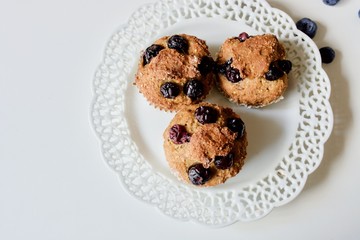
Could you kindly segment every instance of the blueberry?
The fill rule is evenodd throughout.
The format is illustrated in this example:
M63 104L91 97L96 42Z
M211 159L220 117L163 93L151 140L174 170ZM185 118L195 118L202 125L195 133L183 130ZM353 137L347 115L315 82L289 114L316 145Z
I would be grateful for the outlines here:
M283 70L278 67L277 61L275 61L271 63L269 67L269 71L265 73L265 78L268 80L273 81L271 80L276 80L282 77L284 74Z
M218 64L216 67L216 71L221 74L225 74L226 73L226 69L229 68L232 62L232 58L231 58L228 60L223 64Z
M340 0L323 0L323 2L327 5L332 6L336 5L339 1Z
M231 67L232 59L231 57L229 60L228 60L223 64L219 64L217 67L216 71L221 74L225 74L226 77L230 82L235 83L241 81L242 79L240 75L240 71L238 69Z
M147 48L144 53L143 58L143 65L150 63L151 59L156 56L157 56L159 52L165 47L161 46L162 45L153 44Z
M278 60L277 63L278 67L283 71L288 74L291 71L292 67L292 62L288 60Z
M211 72L213 71L214 66L214 62L212 58L208 56L204 56L201 60L202 61L198 64L198 68L200 72L202 75L206 75Z
M174 49L181 53L187 53L189 47L188 45L188 41L186 39L179 35L172 35L168 40L167 44L169 48Z
M240 138L244 135L245 129L245 125L243 121L239 118L230 118L228 119L227 120L227 127L233 132L239 133L238 134L238 138Z
M177 84L172 82L167 82L163 84L162 84L160 88L160 91L162 95L166 98L174 99L175 97L179 95L180 91L180 90Z
M195 100L196 100L202 97L204 93L204 87L201 81L194 79L190 79L184 86L183 91L190 99Z
M230 82L235 83L241 81L242 79L240 75L240 74L239 70L230 66L229 65L226 69L225 74L226 77Z
M176 124L172 126L169 131L169 137L172 142L176 144L182 144L186 142L189 142L191 137L189 133L186 130L185 126L177 124Z
M327 64L330 63L334 60L335 56L335 51L330 47L323 47L319 49L322 61L322 62Z
M249 36L246 32L245 32L243 32L239 34L238 39L241 41L239 42L243 42L250 37Z
M225 64L217 64L215 67L215 71L221 74L225 74L226 68Z
M302 18L296 23L296 27L301 31L303 32L311 38L312 38L316 35L317 29L317 24L315 22L308 18Z
M265 74L265 78L270 81L276 80L280 78L284 75L284 72L282 71L278 68L272 68L266 73Z
M200 162L189 167L188 172L188 176L190 181L195 185L202 185L206 183L211 177L211 173L210 169L204 168L202 164Z
M358 12L358 16L360 19L360 9Z
M229 168L233 165L234 159L234 154L230 153L226 156L216 156L214 160L214 165L215 163L216 168L224 170Z
M198 121L198 122L202 124L209 123L214 123L217 121L218 117L218 111L212 107L208 106L199 106L195 111L195 117Z
M288 74L291 70L292 69L292 65L291 61L287 60L278 60L271 62L268 72L266 72L264 77L268 80L272 81L281 78L284 74L284 72Z

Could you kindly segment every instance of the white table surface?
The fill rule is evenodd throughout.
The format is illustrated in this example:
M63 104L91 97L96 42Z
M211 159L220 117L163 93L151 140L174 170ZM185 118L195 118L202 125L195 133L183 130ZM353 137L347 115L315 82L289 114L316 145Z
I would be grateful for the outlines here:
M326 6L319 0L269 0L270 4L288 13L295 21L303 17L310 17L318 23L319 29L314 41L320 47L328 45L334 48L337 55L334 62L323 67L331 79L332 90L331 101L334 113L334 130L326 144L323 161L320 166L309 178L302 193L293 201L286 205L275 209L263 219L246 223L239 222L224 228L209 228L190 222L180 222L164 215L152 206L133 198L121 186L117 177L106 165L101 155L99 142L90 124L89 111L92 96L92 85L94 72L101 60L106 43L119 26L127 20L133 11L140 6L154 0L140 0L124 1L106 0L74 1L17 0L13 1L0 1L0 239L187 239L360 239L360 172L360 129L358 124L360 120L360 80L359 76L360 36L359 0L343 0L335 7Z

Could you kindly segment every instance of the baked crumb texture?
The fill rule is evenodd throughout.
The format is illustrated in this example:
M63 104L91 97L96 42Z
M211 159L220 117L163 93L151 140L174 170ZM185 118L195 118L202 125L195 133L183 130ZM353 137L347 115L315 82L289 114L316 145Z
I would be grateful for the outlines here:
M245 124L241 133L237 132L232 128L228 127L229 120L234 119L241 119L239 115L229 108L222 107L218 105L205 102L199 104L186 107L180 110L174 117L166 129L163 134L165 155L171 170L181 180L190 184L194 184L189 178L189 167L199 164L210 173L209 179L202 183L194 185L203 186L214 186L223 183L228 179L238 174L244 164L245 159L247 154L246 149L248 144ZM214 109L217 115L211 123L201 123L196 117L196 111L200 106L205 106ZM176 125L185 127L186 134L190 137L181 143L175 143L171 137L171 128ZM231 153L233 163L229 166L225 166L226 169L219 169L214 162L216 158L229 156Z
M202 101L209 92L214 82L214 74L212 70L213 61L205 41L193 36L185 34L178 34L180 35L165 36L155 41L153 45L157 45L157 51L144 50L141 56L138 66L138 70L135 77L135 84L150 104L162 110L169 111L177 111L183 106L195 104ZM210 61L210 66L206 66L201 68L201 63L204 59ZM150 55L152 56L150 60L144 59ZM189 84L189 82L195 80L196 84ZM173 36L175 40L169 40ZM168 84L165 88L164 84ZM210 71L205 68L208 67Z
M288 77L286 72L276 80L268 80L264 77L269 71L271 64L279 60L285 60L285 49L275 36L271 34L263 34L265 35L250 36L245 40L240 41L238 37L229 38L223 43L217 57L217 65L222 67L226 62L230 63L230 67L239 71L241 80L236 82L229 81L226 73L217 72L217 86L224 95L233 102L250 107L262 107L278 101L282 98L285 91L288 85Z

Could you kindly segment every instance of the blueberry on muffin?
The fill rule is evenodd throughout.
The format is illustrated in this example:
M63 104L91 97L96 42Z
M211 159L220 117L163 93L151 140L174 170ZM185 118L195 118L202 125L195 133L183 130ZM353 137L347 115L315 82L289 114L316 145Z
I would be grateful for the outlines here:
M199 186L214 186L223 183L228 179L238 174L244 164L245 159L247 154L246 150L247 146L247 135L245 125L240 116L231 109L214 104L203 102L198 104L185 107L178 111L166 129L163 134L165 155L171 170L179 179L187 183Z
M214 62L211 56L205 41L194 36L183 34L177 35L165 36L157 40L143 51L138 66L138 70L135 77L135 84L151 105L166 111L177 111L183 106L195 104L202 101L208 94L214 82L214 75L213 70Z
M288 74L292 68L292 63L285 59L285 49L275 36L271 34L267 34L254 36L250 36L244 32L237 37L228 38L222 45L217 57L217 86L223 94L233 102L250 107L262 107L278 101L283 98L283 95L288 85Z

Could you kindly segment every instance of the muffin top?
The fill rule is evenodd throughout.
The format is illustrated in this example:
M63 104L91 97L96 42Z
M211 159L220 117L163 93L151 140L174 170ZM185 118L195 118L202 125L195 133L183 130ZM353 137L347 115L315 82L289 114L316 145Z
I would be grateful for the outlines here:
M158 108L168 111L174 111L179 110L182 106L187 105L195 104L203 100L209 92L213 84L214 76L212 71L214 63L205 41L193 36L182 34L179 35L165 36L157 40L143 52L140 59L135 79L135 84L150 104Z
M166 158L170 167L178 178L185 182L201 186L213 186L224 182L229 178L236 175L243 166L246 155L247 140L245 126L239 115L232 111L232 109L209 103L203 102L200 104L189 106L180 110L172 120L164 132L164 147Z
M241 78L255 78L264 77L269 70L270 64L275 61L285 58L285 51L283 46L279 42L275 36L271 34L266 34L249 37L242 41L237 37L227 39L222 45L217 58L217 63L221 65L224 64L231 59L231 66L239 70Z
M288 79L287 75L291 69L292 65L291 62L285 59L285 50L283 46L274 35L270 34L251 36L245 33L241 33L238 37L229 38L223 43L218 54L217 61L217 85L222 93L233 102L251 107L262 107L275 102L281 99L288 85Z

